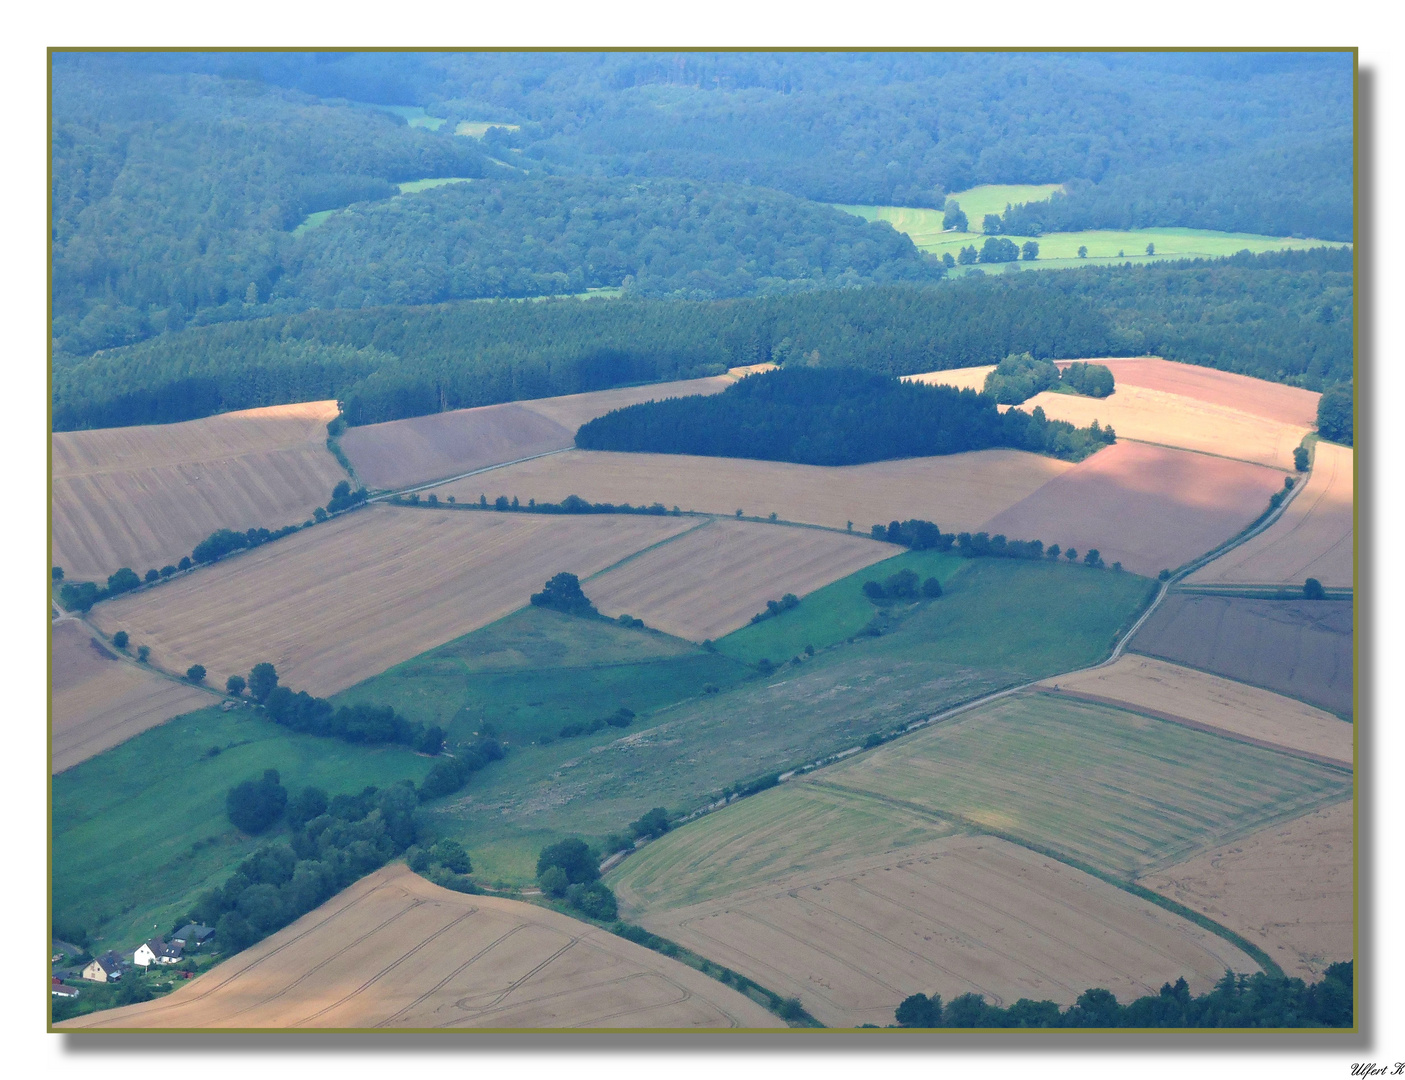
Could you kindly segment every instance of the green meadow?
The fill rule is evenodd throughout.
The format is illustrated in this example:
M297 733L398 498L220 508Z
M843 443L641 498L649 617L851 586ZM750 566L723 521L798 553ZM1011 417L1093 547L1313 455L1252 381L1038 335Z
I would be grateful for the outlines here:
M402 194L418 192L450 184L471 182L471 178L461 177L442 177L438 178L429 178L412 181L402 182L398 184L399 189Z
M490 128L496 127L511 131L516 131L520 129L520 125L494 121L470 121L466 120L458 122L454 131L454 135L476 138L482 138Z

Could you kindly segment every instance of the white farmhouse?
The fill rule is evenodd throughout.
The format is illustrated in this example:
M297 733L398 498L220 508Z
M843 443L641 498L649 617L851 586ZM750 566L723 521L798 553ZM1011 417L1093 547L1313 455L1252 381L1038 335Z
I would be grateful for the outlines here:
M156 938L142 944L135 952L133 958L134 963L143 967L149 967L152 963L163 964L174 964L180 961L182 954L182 947L178 944L166 944L162 938Z

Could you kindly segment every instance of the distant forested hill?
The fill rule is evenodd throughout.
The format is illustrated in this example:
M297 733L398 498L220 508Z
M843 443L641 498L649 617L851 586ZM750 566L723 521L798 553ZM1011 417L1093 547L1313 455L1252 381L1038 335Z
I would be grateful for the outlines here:
M54 371L54 425L57 430L182 420L230 409L332 397L342 400L350 423L369 423L449 409L719 372L728 366L771 360L902 374L994 363L1013 351L1049 358L1153 354L1317 389L1352 378L1351 251L1319 249L1218 260L967 277L927 286L896 285L715 302L632 299L447 304L427 307L315 311L186 330L89 357L56 356Z
M366 204L335 215L290 247L274 296L330 308L432 303L451 299L581 293L589 288L625 286L632 295L711 299L829 287L939 279L945 272L938 261L918 251L909 237L889 227L769 189L673 180L630 182L604 179L523 177L441 187L382 203Z

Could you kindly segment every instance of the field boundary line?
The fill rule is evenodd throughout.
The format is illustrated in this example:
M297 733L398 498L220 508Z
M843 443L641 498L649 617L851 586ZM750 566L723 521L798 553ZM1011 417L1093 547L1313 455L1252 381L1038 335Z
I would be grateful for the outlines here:
M386 500L399 495L411 494L506 467L558 454L575 449L573 445L555 449L513 460L488 465L459 474L445 477L414 485L401 488L384 490L367 498L366 503Z
M612 564L587 576L581 584L588 583L603 575L621 567L634 560L646 554L706 527L716 520L716 516L710 516L690 527L638 550L624 557Z
M1257 738L1206 723L1119 699L1075 690L1066 690L1055 687L1037 687L1032 693L1054 697L1064 697L1112 707L1238 742L1281 753L1353 775L1352 765L1342 760Z
M1272 465L1264 462L1192 448L1156 442L1151 440L1134 438L1129 436L1117 435L1118 442L1122 441L1203 456L1266 468L1290 474L1290 470L1280 465Z

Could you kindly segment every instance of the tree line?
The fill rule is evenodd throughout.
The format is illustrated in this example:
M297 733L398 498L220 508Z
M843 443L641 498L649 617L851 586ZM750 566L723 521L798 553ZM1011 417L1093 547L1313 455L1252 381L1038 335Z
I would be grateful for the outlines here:
M1287 1028L1350 1027L1354 1022L1353 960L1331 964L1317 983L1306 984L1302 979L1259 972L1251 976L1227 971L1211 991L1193 997L1184 978L1163 985L1157 994L1140 997L1124 1005L1107 989L1087 989L1069 1008L1061 1009L1054 1001L1021 999L1007 1007L989 1005L980 994L966 993L943 1005L940 995L914 994L904 999L895 1012L896 1026L923 1028Z
M1115 441L1115 432L1095 424L1086 428L1048 419L1039 407L1031 415L1012 408L1000 414L993 399L970 390L908 382L855 369L787 368L743 379L717 395L676 398L630 406L589 421L578 430L575 443L581 449L685 454L784 461L829 466L954 453L998 447L1018 448L1076 461Z
M181 421L233 409L329 398L341 400L346 423L357 425L501 402L722 373L727 367L765 362L802 362L898 375L996 363L1013 352L1041 359L1154 355L1318 390L1353 378L1352 257L1348 249L1317 249L1263 255L954 279L932 286L896 285L711 302L671 300L553 301L304 312L194 328L92 356L54 355L53 420L55 430Z

